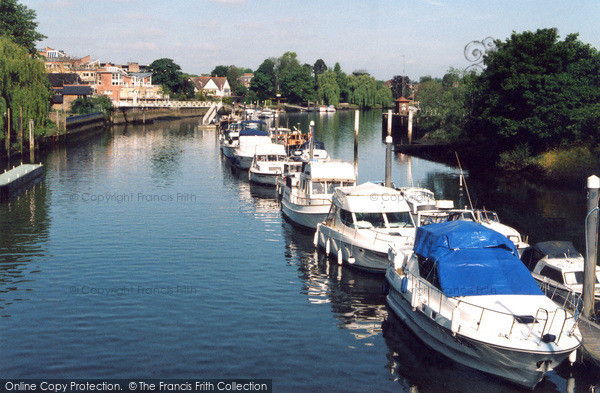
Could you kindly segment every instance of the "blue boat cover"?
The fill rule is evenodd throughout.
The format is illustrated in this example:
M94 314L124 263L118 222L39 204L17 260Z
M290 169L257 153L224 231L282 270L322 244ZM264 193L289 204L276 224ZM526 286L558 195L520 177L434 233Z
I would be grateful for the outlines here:
M251 128L247 128L249 129L244 129L239 132L239 136L268 136L270 135L268 131L265 131L257 129Z
M417 229L414 250L418 255L435 262L440 286L443 293L448 297L465 296L498 295L543 295L527 268L520 260L514 244L505 236L482 225L477 223L458 220L454 221L423 226Z

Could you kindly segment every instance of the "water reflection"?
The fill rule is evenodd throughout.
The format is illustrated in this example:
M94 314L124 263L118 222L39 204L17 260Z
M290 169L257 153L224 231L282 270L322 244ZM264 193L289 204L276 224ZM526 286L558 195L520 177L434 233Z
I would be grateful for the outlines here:
M28 190L7 202L0 205L0 317L10 317L10 305L17 301L29 300L28 292L33 291L31 284L35 279L35 275L43 270L42 262L48 257L46 247L50 223L48 215L49 206L48 199L48 190L44 182L40 182Z
M302 282L301 293L307 296L309 302L313 304L330 304L333 316L338 320L337 326L342 329L348 330L358 341L381 334L381 323L387 314L385 307L385 297L382 292L383 277L362 272L345 266L341 266L331 260L322 252L315 249L312 234L299 230L285 221L283 226L286 249L285 254L288 264L297 266L299 275ZM373 345L368 342L364 345Z

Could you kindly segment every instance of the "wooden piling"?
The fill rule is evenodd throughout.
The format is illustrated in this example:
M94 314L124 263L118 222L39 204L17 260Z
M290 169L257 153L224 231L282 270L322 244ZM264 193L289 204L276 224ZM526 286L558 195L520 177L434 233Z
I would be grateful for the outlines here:
M29 119L29 145L30 159L30 163L34 164L35 162L35 151L34 130L34 123L33 119Z
M355 110L355 128L354 149L354 164L355 178L358 179L357 175L358 171L358 146L359 124L359 110Z
M587 208L588 214L586 218L586 257L584 267L583 300L584 304L584 314L587 318L591 318L594 313L595 283L596 273L596 267L598 240L598 208L600 184L600 179L596 176L590 176L587 180Z
M5 142L5 147L8 155L10 155L10 142L11 132L10 134L11 128L11 116L10 112L11 112L10 108L7 108L7 130Z
M392 111L388 109L387 122L387 135L385 140L386 144L386 154L385 175L385 187L391 187L391 172L392 150Z

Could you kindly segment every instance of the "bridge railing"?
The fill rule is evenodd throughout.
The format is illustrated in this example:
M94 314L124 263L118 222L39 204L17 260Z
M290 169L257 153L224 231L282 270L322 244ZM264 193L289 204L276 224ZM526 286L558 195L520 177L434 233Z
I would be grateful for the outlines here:
M139 101L134 104L133 102L129 101L117 101L113 102L115 107L119 108L123 107L134 108L205 108L210 107L215 103L212 101L170 101Z

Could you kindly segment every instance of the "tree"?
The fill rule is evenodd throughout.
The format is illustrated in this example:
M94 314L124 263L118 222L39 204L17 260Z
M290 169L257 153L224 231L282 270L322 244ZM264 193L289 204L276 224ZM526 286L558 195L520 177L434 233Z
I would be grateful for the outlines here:
M185 77L181 70L181 67L175 63L172 59L166 58L162 58L154 61L148 66L148 70L153 73L153 82L162 85L164 93L175 95L178 99L183 99L192 98L194 95L194 88L192 83Z
M357 75L354 73L347 77L347 83L349 90L349 101L361 107L372 108L372 107L381 106L387 107L392 105L393 97L391 91L382 81L378 81L368 74L363 74Z
M239 68L233 65L228 67L227 78L232 92L237 96L244 96L247 90L242 83L240 79L244 72L244 68Z
M218 65L220 66L216 66L211 73L211 76L216 77L227 77L228 71L229 71L229 67L222 65Z
M403 96L406 97L410 95L410 92L408 86L410 84L410 80L408 76L403 76L397 75L392 78L391 85L391 89L393 96L395 99L399 98Z
M600 55L598 50L578 40L578 34L570 34L561 42L556 29L540 29L535 32L514 33L504 42L496 41L496 50L486 54L484 61L486 67L473 84L471 106L472 120L469 128L471 135L490 139L498 142L506 148L525 143L532 147L533 153L561 144L589 138L597 138L600 134L598 104L600 100Z
M347 81L347 75L343 72L339 63L335 63L333 70L336 76L336 80L340 90L340 102L349 102L349 91Z
M318 85L317 96L318 100L322 101L327 104L336 106L339 105L340 99L340 88L337 82L337 74L333 71L326 71L319 75L318 76Z
M54 95L48 79L43 62L32 57L26 48L18 45L7 37L0 37L0 135L4 135L6 128L6 116L1 115L7 112L7 108L11 108L11 125L15 125L20 114L20 108L23 108L23 119L33 119L38 134L46 124L51 100Z
M37 53L36 47L36 43L48 37L36 31L38 24L36 20L36 12L21 4L16 0L0 0L0 36L6 36L12 39L15 43L24 47L33 55Z
M314 101L315 97L313 88L314 82L311 69L300 64L297 58L297 54L293 52L287 52L278 59L275 71L282 96L286 97L290 103L297 103L309 101Z
M250 89L255 93L258 100L265 100L276 95L276 86L275 63L275 59L265 59L263 62L255 72L250 84Z

